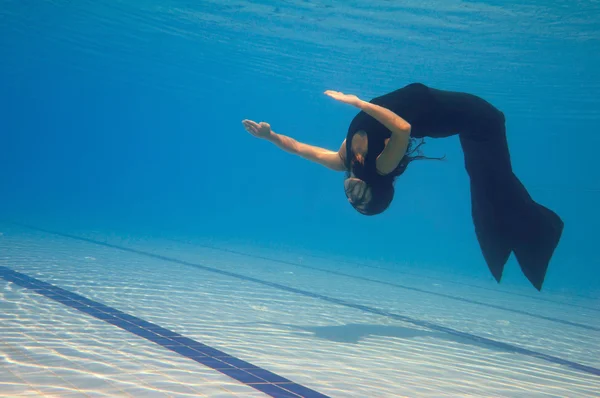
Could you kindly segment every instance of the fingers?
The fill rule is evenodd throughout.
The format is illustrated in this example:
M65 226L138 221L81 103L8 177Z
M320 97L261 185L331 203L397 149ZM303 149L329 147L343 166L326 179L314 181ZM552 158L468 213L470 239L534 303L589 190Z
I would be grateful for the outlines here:
M259 127L259 124L251 120L246 120L248 119L244 120L241 122L245 125L243 126L251 126L257 128Z
M251 120L245 119L242 123L247 132L257 137L265 137L270 131L270 126L267 122L262 122L258 123Z
M258 134L258 125L257 123L250 120L243 120L242 123L245 129L250 133L254 135Z
M329 96L333 97L341 95L345 95L341 92L332 90L326 90L324 93Z
M255 122L250 120L245 120L241 123L243 123L244 127L248 128L252 128L256 129L260 126Z

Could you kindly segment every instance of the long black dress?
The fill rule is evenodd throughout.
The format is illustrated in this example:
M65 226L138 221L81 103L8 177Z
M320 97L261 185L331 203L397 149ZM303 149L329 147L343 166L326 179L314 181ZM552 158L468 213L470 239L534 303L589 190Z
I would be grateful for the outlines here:
M541 290L549 263L562 235L564 223L556 213L534 201L520 181L513 172L506 138L504 114L486 101L472 94L434 89L419 83L414 83L370 101L391 110L411 123L411 136L417 138L442 138L458 134L465 158L465 167L470 178L472 214L476 235L485 260L494 278L500 283L504 266L513 251L524 274L536 289ZM385 146L384 140L391 136L391 132L371 116L361 111L351 122L347 137L348 159L352 158L350 141L358 130L366 131L368 142L368 150L365 160L365 166L374 180L378 178L375 168L375 160Z

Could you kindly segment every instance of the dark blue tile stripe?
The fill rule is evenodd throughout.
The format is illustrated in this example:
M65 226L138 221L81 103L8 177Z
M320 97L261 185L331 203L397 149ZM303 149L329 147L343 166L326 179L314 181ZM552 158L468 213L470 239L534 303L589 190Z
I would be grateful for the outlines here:
M94 301L56 286L31 277L0 265L0 278L36 292L60 303L78 310L164 347L172 351L213 369L255 389L273 397L290 397L324 398L328 396L293 382L285 378L209 346L152 323Z
M558 357L537 352L509 344L463 332L425 321L413 318L346 301L268 281L210 267L135 249L68 234L43 229L35 227L27 227L40 231L119 250L169 262L192 267L213 273L272 287L280 290L318 299L328 302L401 321L460 337L506 351L536 358L598 376L600 376L600 369L563 359Z
M220 251L284 264L331 274L368 282L426 294L453 300L514 313L527 316L588 330L600 332L600 327L593 326L552 317L532 313L525 311L482 302L465 298L427 290L408 286L397 283L388 282L370 278L357 276L337 271L311 266L290 261L275 259L264 256L250 254L228 249L220 248L207 245L198 245L198 246ZM181 243L187 243L171 239L169 240ZM531 298L529 295L525 297ZM555 303L553 300L549 302ZM587 306L583 308L589 309Z

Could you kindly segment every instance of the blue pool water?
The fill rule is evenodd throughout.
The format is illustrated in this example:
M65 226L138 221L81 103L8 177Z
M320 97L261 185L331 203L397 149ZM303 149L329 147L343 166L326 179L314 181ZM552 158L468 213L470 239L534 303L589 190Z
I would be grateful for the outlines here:
M384 1L124 1L2 0L0 10L0 396L330 396L334 397L441 396L595 396L600 389L600 256L598 252L600 173L595 157L600 140L600 4L596 2L437 1L396 3ZM559 213L566 226L540 293L529 284L514 258L509 259L501 284L495 283L482 257L471 219L469 182L458 137L426 140L425 155L447 157L444 162L414 162L396 183L396 199L383 215L364 218L347 203L343 188L344 175L285 152L245 132L241 120L269 121L274 131L310 144L337 151L357 110L323 95L324 90L339 90L367 100L413 82L480 95L505 113L513 169L535 200Z

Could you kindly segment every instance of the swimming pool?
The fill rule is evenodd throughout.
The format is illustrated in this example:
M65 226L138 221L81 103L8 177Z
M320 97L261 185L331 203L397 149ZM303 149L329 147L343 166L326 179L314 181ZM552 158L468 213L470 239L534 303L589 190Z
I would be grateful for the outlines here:
M533 395L592 396L599 387L599 373L597 336L600 326L593 314L598 312L597 301L551 294L541 299L529 292L485 287L476 282L449 280L445 276L388 269L385 264L347 264L341 272L339 260L244 247L235 248L218 242L189 241L162 237L128 238L98 234L73 235L58 231L3 225L2 247L3 307L3 392L11 394L87 395L244 396L346 396Z
M598 4L444 1L390 3L386 1L200 1L4 1L0 9L0 208L0 396L315 397L597 396L600 389L600 265L595 236L600 224L598 172L595 162L600 117L599 36ZM513 166L535 198L558 212L565 221L565 234L552 261L542 293L530 287L512 258L499 285L490 276L472 230L468 181L458 140L428 141L424 150L429 156L447 155L446 162L418 162L397 183L397 198L384 216L362 217L347 204L341 177L276 150L246 133L239 122L246 117L269 121L277 132L337 150L355 113L322 95L327 88L357 94L366 99L414 81L477 93L497 105L505 114Z

